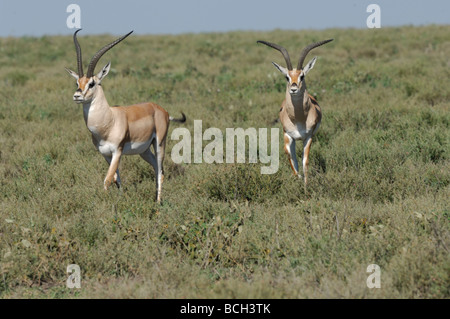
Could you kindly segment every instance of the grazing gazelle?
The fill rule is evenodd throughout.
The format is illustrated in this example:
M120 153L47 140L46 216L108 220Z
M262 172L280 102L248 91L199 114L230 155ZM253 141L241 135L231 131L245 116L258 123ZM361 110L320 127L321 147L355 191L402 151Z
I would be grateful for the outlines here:
M316 61L316 56L303 68L303 63L309 51L333 40L333 38L308 45L301 53L297 68L293 68L289 55L286 49L279 45L263 41L257 41L281 52L287 65L287 69L274 62L272 62L277 69L286 77L287 82L286 97L282 103L279 116L284 132L284 149L289 158L290 165L295 175L300 176L298 172L298 164L295 151L295 140L303 140L303 150L302 159L305 190L307 183L307 174L309 153L313 136L317 132L320 125L322 115L320 107L315 99L307 92L305 80L306 74L313 68Z
M72 99L79 104L83 104L84 119L88 128L92 135L92 142L110 165L104 181L104 187L106 191L113 180L120 189L119 161L122 155L131 155L138 154L154 167L156 178L156 200L160 203L163 178L163 163L166 139L170 120L184 123L185 119L184 113L182 119L174 119L160 106L154 103L144 103L127 106L109 106L103 91L101 83L110 70L110 61L106 64L98 74L94 75L96 64L105 53L132 33L132 31L100 49L92 58L89 64L86 76L83 72L81 49L76 36L80 29L73 34L77 57L78 73L68 69L66 71L77 80L77 88ZM149 148L153 144L154 154Z

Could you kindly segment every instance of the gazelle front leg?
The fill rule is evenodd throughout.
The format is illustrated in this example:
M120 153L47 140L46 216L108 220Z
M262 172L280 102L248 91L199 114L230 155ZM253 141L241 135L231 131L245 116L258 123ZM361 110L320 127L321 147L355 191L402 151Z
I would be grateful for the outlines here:
M121 187L121 181L119 171L119 169L117 169L114 175L114 179L113 179L116 185L120 190ZM104 157L108 164L111 165L112 157L113 156L105 156L104 154Z
M115 183L117 181L116 176L119 177L118 172L118 168L120 160L121 154L122 156L122 149L118 149L113 153L112 157L110 161L110 165L106 176L104 182L104 188L106 191L111 184L114 179ZM108 157L105 157L107 161L108 161ZM120 178L119 180L119 185L120 183Z
M312 141L312 139L311 137L307 137L303 142L304 147L302 157L303 171L304 177L304 181L305 189L306 191L308 172L309 158L309 154Z
M286 133L284 135L284 141L285 145L284 146L284 150L287 155L292 169L294 173L294 175L298 176L298 163L296 158L295 145L295 140Z

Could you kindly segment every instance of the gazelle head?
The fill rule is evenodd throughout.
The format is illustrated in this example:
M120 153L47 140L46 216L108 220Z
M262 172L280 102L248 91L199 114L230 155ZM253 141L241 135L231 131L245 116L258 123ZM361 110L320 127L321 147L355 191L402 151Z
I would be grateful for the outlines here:
M308 53L313 49L324 44L329 42L334 39L329 39L323 41L317 42L309 45L305 47L301 53L297 66L298 67L293 69L289 54L285 48L279 45L272 43L264 41L258 41L256 42L261 43L273 48L281 52L286 62L287 68L283 67L275 62L272 62L277 69L285 76L288 83L288 90L290 94L297 94L304 85L304 79L307 73L313 68L316 61L317 57L315 57L307 63L307 65L303 68L303 63Z
M101 84L102 79L107 75L110 69L110 62L107 63L98 74L94 75L94 71L97 63L102 56L109 50L132 33L132 31L100 49L92 58L89 64L87 73L84 76L82 61L81 48L77 40L77 33L82 29L79 29L74 33L73 38L77 55L77 59L78 73L66 68L67 72L77 80L77 89L73 96L73 100L77 103L90 103L95 95L97 87Z

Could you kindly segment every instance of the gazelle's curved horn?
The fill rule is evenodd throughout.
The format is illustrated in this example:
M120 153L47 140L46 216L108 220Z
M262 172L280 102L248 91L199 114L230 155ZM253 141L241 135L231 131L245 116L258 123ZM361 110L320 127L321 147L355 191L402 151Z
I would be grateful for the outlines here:
M281 52L286 62L288 70L292 70L292 64L288 53L286 49L283 47L279 45L272 43L264 41L259 40L257 43L261 43L273 48Z
M330 39L326 40L313 43L304 48L300 56L300 58L297 66L297 70L299 70L303 68L303 63L308 53L313 49L317 47L327 43L333 41L333 39Z
M109 44L105 46L96 53L92 58L89 64L88 69L86 76L89 78L93 76L93 73L97 63L102 56L104 54L113 47L119 43L132 33L134 31L132 31L117 39Z
M78 75L80 78L84 76L83 71L82 59L81 48L78 42L77 37L77 33L83 29L79 29L77 30L76 30L73 36L77 57Z

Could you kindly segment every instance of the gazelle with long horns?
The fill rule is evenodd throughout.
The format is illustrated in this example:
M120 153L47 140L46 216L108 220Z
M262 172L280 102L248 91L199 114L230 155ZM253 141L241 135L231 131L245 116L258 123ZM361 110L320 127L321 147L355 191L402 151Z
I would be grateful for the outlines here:
M108 163L109 167L104 183L105 191L114 181L120 189L120 178L118 166L122 155L133 155L138 154L154 167L156 178L156 200L160 203L163 178L163 164L166 139L170 121L184 122L186 118L184 113L182 119L174 119L160 106L152 102L123 106L109 106L103 91L101 83L110 70L110 61L103 67L100 72L94 75L96 64L106 52L130 35L132 31L100 49L91 59L86 76L83 72L81 49L77 39L77 33L82 29L78 29L73 36L77 57L78 73L68 69L66 71L77 80L77 88L72 99L79 104L83 104L84 119L88 128L92 135L92 142ZM153 144L154 154L149 148Z
M317 102L312 96L308 94L305 81L305 77L310 70L314 67L317 57L315 57L303 67L303 63L307 55L312 49L334 40L330 39L311 44L304 48L301 54L296 68L293 68L288 52L284 47L276 44L264 41L257 41L281 52L286 62L287 69L274 62L272 62L277 69L286 77L287 82L286 97L282 103L279 116L284 132L284 148L285 152L288 156L291 167L295 175L300 176L295 150L295 140L303 140L303 150L302 159L305 191L308 179L308 173L309 155L312 139L318 130L321 122L322 114L321 109Z

